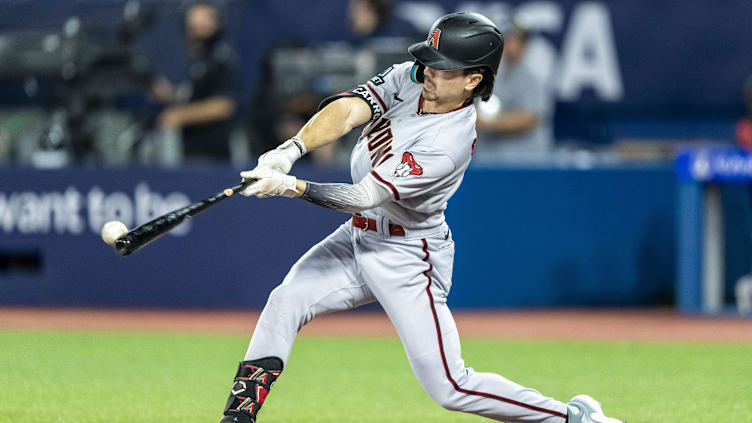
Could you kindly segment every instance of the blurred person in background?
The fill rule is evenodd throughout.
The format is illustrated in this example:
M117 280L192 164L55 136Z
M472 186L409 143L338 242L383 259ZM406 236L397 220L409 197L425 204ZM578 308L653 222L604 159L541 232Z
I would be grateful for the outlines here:
M542 80L538 78L525 60L530 32L525 27L516 22L511 22L503 32L505 39L505 52L491 101L481 106L477 122L479 132L476 157L482 161L513 160L533 160L545 158L546 154L552 147L552 94Z
M414 27L405 21L394 16L392 0L350 0L348 7L348 30L349 36L347 40L353 47L360 47L375 38L390 37L408 37L418 40L423 35L418 33Z
M199 0L189 3L184 16L184 28L190 61L188 69L188 80L177 89L166 78L160 77L154 83L152 94L157 100L168 104L157 118L157 127L169 134L180 133L182 140L182 153L173 151L165 153L168 163L178 161L181 155L188 161L228 161L230 156L229 143L236 103L234 98L235 86L236 61L234 51L223 39L223 30L221 12L218 5L206 0Z
M253 93L248 122L251 153L256 156L278 146L280 138L286 140L297 134L298 129L317 112L317 106L325 96L313 92L310 87L301 89L293 95L281 95L277 90L276 86L279 75L275 74L273 59L276 53L288 49L299 49L307 47L304 43L288 40L280 40L267 50L262 61L262 68L259 83ZM334 149L311 155L311 159L318 163L327 163L334 160Z
M737 141L742 148L752 149L752 74L747 79L744 89L744 99L747 106L747 116L746 116L739 120L736 126L736 135Z

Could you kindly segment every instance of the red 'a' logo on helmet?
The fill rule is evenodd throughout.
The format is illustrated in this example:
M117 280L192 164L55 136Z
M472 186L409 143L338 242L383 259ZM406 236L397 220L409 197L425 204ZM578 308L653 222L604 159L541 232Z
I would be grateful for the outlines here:
M441 30L437 28L437 29L430 34L426 42L429 45L436 49L438 49Z

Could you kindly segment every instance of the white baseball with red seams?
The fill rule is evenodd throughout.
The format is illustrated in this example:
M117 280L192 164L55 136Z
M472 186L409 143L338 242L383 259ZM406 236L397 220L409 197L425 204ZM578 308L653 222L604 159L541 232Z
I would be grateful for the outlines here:
M356 229L349 221L307 252L292 268L280 286L273 291L261 315L246 355L246 360L275 356L287 361L297 332L315 316L327 312L350 309L369 302L379 301L397 330L414 373L427 393L443 407L508 422L564 422L567 418L567 406L532 389L523 387L496 374L480 373L465 367L461 354L458 332L445 300L451 287L454 245L444 214L447 202L460 185L474 149L476 112L473 104L440 114L423 114L420 109L422 85L411 80L411 61L394 66L352 91L333 97L356 96L363 98L372 108L373 118L364 130L351 156L351 175L356 184L364 178L373 178L392 195L392 201L362 213L376 222L376 231ZM405 236L389 236L389 224L402 225Z

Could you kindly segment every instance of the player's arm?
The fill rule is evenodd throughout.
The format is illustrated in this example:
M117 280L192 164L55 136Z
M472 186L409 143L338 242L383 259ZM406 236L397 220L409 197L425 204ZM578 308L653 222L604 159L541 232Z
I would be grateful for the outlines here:
M451 157L442 150L431 146L414 146L411 150L399 155L394 155L372 171L357 184L335 183L319 183L299 180L294 176L285 174L275 169L264 168L241 173L243 179L255 179L259 180L240 193L247 196L254 195L261 198L276 196L300 198L321 206L348 213L355 213L377 207L390 201L397 201L422 195L445 183L447 177L453 173L457 167ZM451 131L445 131L447 136L452 136Z
M293 198L301 198L312 203L335 210L347 213L355 213L374 208L391 200L389 192L383 187L377 184L373 178L367 177L357 184L337 183L319 183L300 180L291 175L287 175L275 169L263 168L241 173L242 178L259 180L240 193L245 196L251 196L255 195L259 197L281 196Z
M270 151L260 156L255 170L264 167L279 170L284 173L288 173L294 163L307 152L331 143L349 132L354 128L368 122L372 117L372 109L364 100L358 97L343 97L329 103L311 118L303 127L296 136Z
M344 97L330 103L317 113L302 127L297 136L304 144L306 152L331 143L349 132L353 129L369 121L372 116L371 108L361 99L357 97Z
M263 167L274 168L286 173L290 171L293 163L309 151L329 144L346 134L354 128L379 118L392 106L391 96L386 94L397 92L399 86L404 83L408 71L412 66L412 62L406 62L402 64L390 67L364 84L358 86L347 92L336 94L323 100L319 112L310 119L301 129L296 136L270 151L262 155L259 159L257 168Z
M324 207L347 213L357 213L377 207L391 200L390 194L384 188L380 186L371 178L364 178L359 184L333 183L318 183L301 180L296 180L296 188L299 198Z

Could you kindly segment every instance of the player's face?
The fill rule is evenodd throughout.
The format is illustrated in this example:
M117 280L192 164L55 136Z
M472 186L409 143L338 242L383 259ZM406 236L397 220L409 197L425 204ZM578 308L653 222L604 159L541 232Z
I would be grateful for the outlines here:
M480 81L480 74L473 74L465 75L463 70L440 71L426 66L424 73L424 81L422 95L425 100L443 103L456 102L463 102Z

